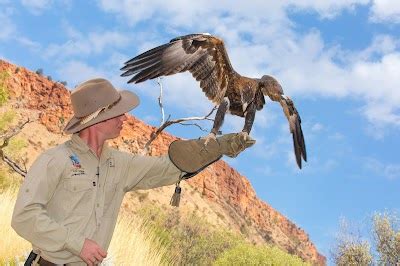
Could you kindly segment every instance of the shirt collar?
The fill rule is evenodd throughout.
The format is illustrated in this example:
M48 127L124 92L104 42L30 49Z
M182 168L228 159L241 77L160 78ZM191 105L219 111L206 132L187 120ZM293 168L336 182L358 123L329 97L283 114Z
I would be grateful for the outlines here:
M72 147L82 153L91 152L97 159L97 157L93 151L90 148L85 141L81 139L77 133L76 133L72 135L71 139ZM111 149L107 143L105 142L103 145L101 157L100 159L101 161L106 160L111 157Z
M90 148L85 141L82 140L77 133L75 134L73 134L71 138L72 147L77 150L81 152L87 152L91 149Z

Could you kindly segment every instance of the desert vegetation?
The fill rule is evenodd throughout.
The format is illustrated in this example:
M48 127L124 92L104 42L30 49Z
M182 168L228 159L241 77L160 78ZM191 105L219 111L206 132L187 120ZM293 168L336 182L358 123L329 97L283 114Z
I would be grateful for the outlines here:
M337 265L400 265L400 235L399 216L392 212L384 211L386 212L373 214L370 222L371 226L371 230L366 234L362 234L360 229L356 226L351 226L348 221L342 219L340 228L334 248L332 250L332 260Z
M243 235L234 233L226 229L212 225L204 218L199 215L195 212L184 216L176 209L165 208L165 209L150 204L144 206L138 211L138 215L146 220L149 227L159 236L161 241L168 249L168 256L174 259L173 265L309 265L302 261L299 257L288 254L279 248L267 245L256 245L248 242Z

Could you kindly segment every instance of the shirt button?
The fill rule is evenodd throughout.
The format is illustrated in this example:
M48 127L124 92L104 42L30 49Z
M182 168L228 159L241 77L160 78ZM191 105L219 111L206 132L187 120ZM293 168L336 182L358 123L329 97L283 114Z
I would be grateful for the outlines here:
M28 193L29 191L29 189L27 189L24 191Z
M100 206L98 202L96 205L98 208Z

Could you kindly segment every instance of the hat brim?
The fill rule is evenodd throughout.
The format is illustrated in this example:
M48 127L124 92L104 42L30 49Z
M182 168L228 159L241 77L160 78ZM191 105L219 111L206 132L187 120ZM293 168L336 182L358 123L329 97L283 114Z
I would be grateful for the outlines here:
M82 120L74 116L69 121L64 129L64 133L71 134L81 131L81 130L90 126L109 119L119 116L130 111L139 105L140 101L137 95L131 91L123 90L124 91L119 91L121 98L118 103L108 110L99 114L97 117L84 124L79 123Z

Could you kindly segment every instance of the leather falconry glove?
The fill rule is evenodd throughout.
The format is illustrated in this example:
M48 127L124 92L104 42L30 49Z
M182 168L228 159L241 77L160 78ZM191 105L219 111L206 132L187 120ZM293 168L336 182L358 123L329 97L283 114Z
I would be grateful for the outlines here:
M183 172L186 172L185 178L191 177L199 172L212 163L220 159L224 155L234 158L241 152L255 143L255 140L246 134L236 133L229 133L216 138L216 140L212 139L204 146L205 139L187 140L177 140L171 143L169 147L169 155L170 159L175 165L179 169Z
M237 156L241 152L255 143L255 140L251 138L248 134L238 133L229 133L216 138L216 140L212 139L204 146L205 139L187 140L176 140L170 144L168 153L170 159L178 169L180 169L184 173L181 179L187 179L197 174L209 165L220 159L224 155L228 156L232 158ZM181 189L178 182L174 194L171 200L171 205L175 206L179 205Z

